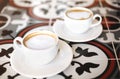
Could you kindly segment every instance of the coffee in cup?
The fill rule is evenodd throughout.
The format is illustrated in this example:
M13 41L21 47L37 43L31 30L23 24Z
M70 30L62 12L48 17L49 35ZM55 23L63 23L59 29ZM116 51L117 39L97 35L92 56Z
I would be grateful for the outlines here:
M66 16L72 19L79 20L84 20L90 18L92 15L91 11L90 13L89 11L76 9L77 10L69 10L66 12Z
M56 44L56 40L57 40L55 36L48 34L36 32L35 32L33 33L32 33L29 35L25 37L24 42L23 42L25 46L31 49L40 50L49 48L55 45Z
M95 14L95 16L92 11L89 9L81 7L72 7L74 8L70 8L65 11L64 15L64 19L65 27L69 32L77 34L83 33L87 31L91 28L100 24L102 20L101 16L99 14ZM96 18L99 18L99 20L95 23L92 22L95 21Z
M58 50L58 39L57 35L52 32L44 30L45 31L39 31L30 33L26 35L22 38L23 37L16 37L14 40L14 46L15 50L20 51L21 51L21 52L25 58L25 61L30 64L30 65L35 67L38 66L46 64L50 62L56 57Z

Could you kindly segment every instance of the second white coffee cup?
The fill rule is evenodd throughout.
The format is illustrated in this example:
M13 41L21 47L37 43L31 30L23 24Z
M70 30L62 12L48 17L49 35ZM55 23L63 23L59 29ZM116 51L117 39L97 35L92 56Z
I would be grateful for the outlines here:
M64 13L64 20L65 26L67 30L66 31L77 34L86 32L87 31L91 28L92 28L100 24L102 20L101 16L98 14L93 15L93 13L90 9L81 7L75 7L67 9ZM99 18L99 20L95 23L92 22L95 21L96 18Z
M20 51L22 51L18 53L22 53L24 58L25 58L25 62L27 62L30 66L39 67L40 65L44 65L49 63L50 62L56 57L58 50L58 39L57 35L52 32L48 31L44 30L46 31L41 31L33 32L29 34L28 34L22 38L23 37L16 37L14 40L14 46L15 50Z

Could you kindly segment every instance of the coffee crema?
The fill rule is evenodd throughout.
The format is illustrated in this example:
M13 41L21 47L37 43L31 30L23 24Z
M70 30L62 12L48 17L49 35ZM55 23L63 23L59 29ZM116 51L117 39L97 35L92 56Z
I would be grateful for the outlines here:
M68 17L75 20L84 20L89 18L93 15L92 14L90 11L84 10L79 10L75 9L77 10L68 10L66 13L67 17Z
M37 33L32 33L25 37L24 41L23 39L23 44L27 47L33 49L38 49L39 50L49 48L56 44L56 40L57 40L55 36L51 34L48 34L36 32Z

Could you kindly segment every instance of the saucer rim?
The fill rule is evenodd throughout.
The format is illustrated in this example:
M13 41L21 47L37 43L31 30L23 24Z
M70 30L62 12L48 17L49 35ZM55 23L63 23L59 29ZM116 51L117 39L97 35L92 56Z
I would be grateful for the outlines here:
M65 34L65 36L59 35L59 34L56 30L56 26L57 28L60 27L56 25L57 21L58 23L61 22L59 21L64 22L63 20L56 20L54 24L53 23L53 27L52 27L54 32L61 38L67 41L74 42L85 42L93 40L99 36L100 36L101 32L102 34L103 29L102 24L100 24L97 26L92 28L100 27L100 31L99 34L98 34L95 36L91 38L85 39L73 39L72 41L72 37L70 40L70 38L66 38L66 35L68 35L67 32L66 34L64 30L61 31ZM81 34L85 34L83 33L82 33L78 35L77 33L77 36L81 35L83 36L85 36ZM62 27L65 25L61 26ZM73 34L72 36L74 36ZM89 30L88 29L88 31L89 31Z
M67 53L69 56L68 58L69 58L69 61L68 62L69 64L66 64L66 66L63 69L60 69L57 71L53 73L50 74L47 74L47 75L38 75L38 76L32 74L32 75L26 74L24 72L19 71L19 69L16 69L15 65L13 64L14 58L13 58L15 56L15 53L14 54L12 53L10 60L11 66L13 70L15 70L18 73L24 76L29 78L44 78L44 77L49 77L57 74L63 71L69 66L73 58L73 52L72 52L72 48L67 43L61 40L58 40L61 41L62 44L61 45L63 44L63 45L66 45L68 47L69 51L71 51L71 52L69 52ZM62 58L62 56L60 56L60 54L57 55L56 58L59 56ZM13 51L13 52L16 52L16 50ZM63 52L60 52L64 54L64 51ZM63 48L63 47L60 47L60 48ZM58 60L58 59L55 59ZM70 54L70 53L72 53ZM58 52L59 53L59 52ZM60 59L60 58L59 58ZM55 61L56 62L56 61ZM63 64L63 63L62 63ZM65 65L65 64L64 64ZM45 65L44 66L45 66ZM57 70L57 69L56 70Z

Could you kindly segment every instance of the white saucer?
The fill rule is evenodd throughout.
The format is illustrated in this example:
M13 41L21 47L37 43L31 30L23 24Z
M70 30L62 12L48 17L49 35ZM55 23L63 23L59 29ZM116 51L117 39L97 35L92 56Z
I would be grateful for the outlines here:
M96 38L102 33L102 29L103 29L101 24L95 27L90 29L86 32L81 34L72 34L70 31L68 34L68 30L67 32L64 24L64 21L60 20L58 20L54 23L53 28L54 32L61 38L67 40L67 41L78 42L83 42L92 40Z
M60 44L60 51L59 51L57 56L56 57L53 61L46 65L41 66L38 68L37 69L35 68L30 67L29 64L28 64L24 62L24 58L22 54L21 55L21 51L18 51L14 50L11 56L10 63L11 61L11 66L15 71L24 76L34 78L42 78L52 76L57 74L58 73L59 73L64 70L69 66L71 62L73 57L73 53L71 48L68 44L63 41L60 40L59 42ZM33 62L35 61L30 61Z

